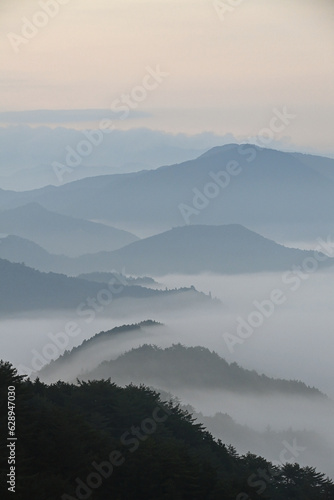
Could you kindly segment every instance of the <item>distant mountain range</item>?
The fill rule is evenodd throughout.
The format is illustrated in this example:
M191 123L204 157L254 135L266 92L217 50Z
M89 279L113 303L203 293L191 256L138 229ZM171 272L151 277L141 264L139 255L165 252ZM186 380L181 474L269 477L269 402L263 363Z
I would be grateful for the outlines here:
M194 158L223 140L231 142L232 136L222 138L210 133L198 134L194 136L183 134L170 134L143 128L126 130L113 130L104 136L104 140L92 152L89 156L82 158L82 162L70 171L65 173L61 180L65 183L88 177L156 168L162 165L175 163ZM63 127L52 128L45 126L30 127L22 126L0 127L1 158L0 163L0 185L3 189L26 190L38 188L49 185L59 185L59 180L53 168L53 162L64 163L69 144L75 148L80 141L87 138L81 131Z
M314 255L313 251L305 251L287 247L280 245L249 230L240 225L212 226L197 225L180 227L136 242L113 252L102 252L93 256L86 255L76 259L76 263L86 270L98 270L105 271L113 269L120 271L124 268L127 273L157 275L173 273L194 274L209 272L228 274L249 273L265 271L281 271L289 269L294 265L301 265L305 259ZM323 262L327 265L334 265L334 259L329 258Z
M98 283L54 273L43 273L20 264L10 262L6 260L0 259L0 315L4 315L23 312L43 311L47 310L54 311L64 309L72 309L79 316L87 319L95 317L95 310L90 302L95 300L98 310L123 315L130 312L153 310L157 312L163 310L171 310L196 306L209 307L218 303L203 293L196 291L193 287L170 290L156 290L135 285L128 285L115 279L108 283Z
M75 218L51 212L37 203L33 202L26 205L0 213L0 233L18 236L24 238L31 240L53 254L63 254L69 256L76 256L85 253L91 253L103 250L113 250L138 240L138 237L126 231L121 230L102 224Z
M315 252L284 247L239 225L213 226L193 226L184 226L150 237L140 240L114 251L83 255L75 258L49 254L35 244L24 239L12 236L0 239L0 258L4 258L17 262L22 262L39 270L65 273L71 275L114 271L138 275L159 275L176 273L187 274L196 274L206 272L229 274L251 273L266 271L285 271L296 265L301 265L305 259L313 257ZM319 262L319 267L334 265L334 259L322 257L324 262Z
M332 232L334 207L334 159L295 153L288 153L246 145L231 144L212 149L196 159L154 170L88 178L57 187L51 186L23 193L0 191L0 208L5 209L21 206L33 201L39 203L49 210L75 217L97 221L104 221L143 236L163 231L185 224L223 224L238 223L276 240L284 241L309 240L322 236L327 237Z

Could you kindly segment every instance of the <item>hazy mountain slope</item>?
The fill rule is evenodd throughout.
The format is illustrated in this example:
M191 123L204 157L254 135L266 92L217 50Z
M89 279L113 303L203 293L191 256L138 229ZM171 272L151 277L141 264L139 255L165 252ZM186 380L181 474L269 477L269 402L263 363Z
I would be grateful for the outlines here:
M111 130L104 137L103 142L96 147L88 157L83 157L82 162L69 172L65 172L61 180L66 183L87 177L156 168L164 164L171 164L194 158L223 139L212 134L199 134L195 136L189 136L185 134L172 134L142 128L126 130ZM22 126L0 127L1 158L0 163L0 186L5 189L25 190L33 189L52 184L59 185L59 180L53 168L54 161L64 164L68 146L74 146L87 137L81 131L63 127L52 128L45 126L30 127ZM16 144L21 144L19 149Z
M198 225L178 227L171 230L136 242L116 251L82 256L76 259L75 268L104 271L113 270L120 271L124 269L126 273L157 275L172 273L186 273L195 274L203 272L211 272L228 274L288 270L294 265L301 265L306 258L315 255L310 251L304 251L285 247L263 237L239 225L213 226ZM333 259L329 259L324 264L329 264Z
M69 257L65 255L61 255L50 253L39 245L30 240L18 236L11 235L0 238L0 258L16 263L23 263L27 266L43 272L47 272L62 273L71 276L76 275L75 262L75 257ZM90 280L87 278L83 278L89 281L98 281L94 279ZM100 280L100 282L105 282L109 280Z
M57 255L51 254L37 244L27 239L18 236L10 235L0 239L0 258L17 263L22 263L39 271L50 272L70 273L72 258L62 255Z
M198 389L221 389L246 393L280 393L300 395L325 397L317 389L308 387L302 382L269 378L264 375L260 375L255 371L246 370L235 363L230 364L217 354L204 347L188 347L178 344L166 349L150 345L146 345L128 352L114 360L104 362L93 371L85 375L84 379L93 379L110 378L118 383L126 384L135 381L161 388L179 389L183 387Z
M51 212L35 202L27 205L6 211L0 213L0 233L5 233L18 236L29 239L40 245L45 249L54 254L63 254L72 256L95 252L103 250L114 250L139 239L132 234L112 227Z
M303 466L312 465L326 472L330 477L334 477L334 466L332 462L333 450L330 442L321 434L312 430L306 430L286 429L279 431L274 431L268 426L267 430L262 432L252 429L247 426L238 424L227 414L218 413L213 416L205 416L200 413L192 412L196 418L198 422L202 423L215 438L220 439L225 443L234 447L239 454L246 454L250 449L254 453L259 454L269 460L277 461L277 450L280 450L291 443L297 443L301 446L302 444L303 451L297 460Z
M22 264L11 263L0 258L0 314L27 311L35 311L48 309L52 310L74 308L82 301L86 300L89 295L95 296L101 288L99 284L73 278L69 278L65 275L50 273L46 274L27 267Z
M153 310L157 312L165 309L169 310L203 306L208 307L217 305L218 301L211 300L209 296L197 291L193 287L170 290L156 290L139 286L130 286L118 281L116 277L108 283L103 284L75 278L70 278L61 274L39 272L22 264L12 263L6 260L0 259L0 315L26 311L72 309L77 312L78 316L88 318L95 316L95 309L88 301L95 300L95 306L99 310L112 312L121 316L136 312Z
M227 413L218 412L213 415L208 416L205 412L197 412L193 406L181 403L182 410L187 411L195 417L197 422L203 424L208 431L217 439L221 439L226 445L231 445L241 454L247 454L251 449L253 453L259 454L269 460L277 461L277 450L281 450L284 445L291 443L298 443L303 446L303 451L298 457L298 462L302 465L306 466L311 464L321 470L325 471L330 477L334 477L334 464L332 464L333 447L330 441L321 432L317 432L313 429L306 429L300 430L289 428L274 430L269 424L265 430L257 430L247 425L239 423ZM175 397L172 393L161 390L159 390L160 396L164 401L170 401L175 404L180 402L179 398ZM314 403L317 404L317 398ZM327 399L326 403L330 403Z
M18 236L12 235L0 237L0 258L10 260L10 257L12 257L12 262L22 262L26 263L30 268L35 266L28 261L33 259L37 261L35 262L46 260L52 259L53 256L40 246L32 241ZM28 262L24 262L27 258Z
M334 170L334 160L310 155L302 155L258 148L252 145L239 145L233 144L212 149L197 159L151 171L145 171L121 175L114 175L85 179L55 188L49 187L25 193L0 194L0 207L21 205L31 201L37 201L46 207L57 212L88 219L107 220L128 230L158 232L186 223L197 224L216 224L239 223L277 239L309 239L330 234L333 224L334 202L334 181L328 176L328 172ZM226 183L226 171L232 167L230 162L234 162L235 175L230 175ZM188 208L187 216L183 215L185 204Z
M51 382L59 379L71 381L85 372L95 368L106 359L112 359L116 357L122 352L137 341L141 343L149 336L152 336L152 341L163 325L155 321L149 320L134 324L128 324L117 327L107 331L103 331L96 334L89 339L84 341L78 346L73 348L69 351L65 351L61 356L43 367L38 373L38 377L45 382Z
M139 275L146 274L190 273L213 272L230 274L288 270L294 265L301 265L306 257L312 257L315 253L285 247L263 237L238 225L227 225L225 226L183 226L155 236L140 240L113 252L100 252L72 258L66 256L49 254L42 248L28 240L13 236L0 239L0 257L15 262L24 263L39 270L64 273L73 276L84 273L83 278L90 279L89 272L93 273L91 281L108 282L108 272L114 271L132 273ZM331 264L332 258L320 263L319 267ZM129 282L128 284L145 286L144 282ZM107 272L98 275L94 271Z

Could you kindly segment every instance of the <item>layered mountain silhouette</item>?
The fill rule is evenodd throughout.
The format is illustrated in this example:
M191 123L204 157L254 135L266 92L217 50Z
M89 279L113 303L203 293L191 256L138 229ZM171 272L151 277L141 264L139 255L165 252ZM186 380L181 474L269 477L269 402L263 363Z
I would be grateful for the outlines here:
M27 311L66 309L76 307L80 302L85 300L90 296L95 296L101 288L97 283L91 283L86 281L68 277L64 275L52 273L43 273L28 267L23 264L12 263L0 258L0 314Z
M42 249L30 242L12 236L0 240L0 257L5 258L18 262L24 262L28 265L44 271L50 270L74 275L99 271L104 272L116 271L129 273L137 275L159 275L177 273L196 274L206 272L229 274L252 273L266 271L282 271L290 269L294 266L303 264L304 260L308 258L314 258L315 252L285 247L239 225L234 224L222 226L182 226L160 234L140 240L114 251L83 255L75 258L48 254ZM319 267L334 265L333 259L322 255L319 261Z
M259 235L239 225L213 226L196 225L179 227L163 233L144 239L112 252L102 252L93 256L88 255L79 257L76 261L76 265L87 270L94 270L107 271L112 269L120 271L124 268L127 273L157 275L173 273L185 273L194 274L208 272L228 274L251 273L265 271L281 271L290 269L293 265L301 265L307 257L314 257L314 252L285 247ZM323 257L323 262L319 266L334 264L333 259Z
M125 325L98 333L42 368L34 377L38 376L42 381L49 383L57 381L60 376L70 381L78 377L81 384L91 380L109 380L113 384L127 385L133 387L132 383L143 383L156 388L164 400L180 405L180 400L168 391L179 390L197 391L197 394L220 390L220 398L228 397L233 394L241 398L258 397L268 402L268 398L277 398L281 405L284 397L291 401L302 401L314 410L320 406L324 412L330 416L333 412L333 403L316 388L308 386L301 381L272 378L252 370L248 370L235 363L229 363L217 354L203 347L186 347L180 344L163 349L151 344L147 344L118 355L120 344L124 349L124 342L138 341L150 335L153 341L155 336L159 338L164 326L154 321L147 320L137 324ZM277 460L277 449L282 449L282 443L298 443L303 446L302 464L307 465L311 463L333 475L331 445L323 434L310 429L292 429L274 430L268 425L266 431L260 431L239 423L226 413L218 413L209 416L205 413L197 412L192 406L181 404L180 408L191 413L198 423L202 423L215 437L236 448L239 453L246 453L251 450L273 460ZM101 359L110 359L99 364ZM96 368L89 368L97 364Z
M13 126L8 128L2 127L0 131L0 141L2 145L0 165L3 173L0 177L0 184L4 189L27 190L73 181L87 177L156 168L163 164L169 164L184 161L198 156L220 140L213 134L200 134L193 136L182 134L175 135L143 128L126 130L110 130L99 146L92 151L88 158L82 158L82 163L63 175L57 176L53 166L54 161L65 164L67 146L77 144L83 139L82 131L66 128L51 128L44 126L31 128L27 126Z
M105 221L141 235L156 233L183 224L220 224L236 223L244 225L269 237L282 240L302 240L328 236L332 229L332 216L334 208L334 160L317 156L282 152L247 144L241 145L231 144L212 149L198 158L178 164L162 167L155 170L83 179L58 187L49 187L22 193L0 191L0 208L12 208L35 200L50 210L83 219Z
M154 339L159 333L164 325L156 321L150 320L146 320L139 323L121 325L106 331L102 331L85 340L78 346L66 351L55 360L44 366L35 375L48 382L56 381L60 376L64 380L71 381L88 370L95 368L106 359L110 359L117 356L120 351L126 346L133 345L136 341L142 344L143 340L150 336Z
M127 338L136 338L140 340L149 332L158 337L166 326L156 321L146 320L139 323L119 326L107 331L101 331L65 353L44 367L38 372L38 376L49 382L55 380L61 373L68 380L74 379L80 375L81 380L90 380L109 379L118 384L140 383L153 386L163 390L179 389L183 387L190 389L207 390L219 389L240 393L274 394L297 395L308 397L314 396L326 399L328 398L316 388L308 386L300 381L271 378L254 370L248 370L243 368L236 363L229 363L215 352L201 346L187 347L181 344L176 344L167 348L162 348L152 344L143 344L117 356L119 346L121 341Z
M4 237L0 238L0 258L8 260L15 263L23 263L28 266L40 271L49 272L49 271L70 274L72 258L62 255L51 254L39 245L28 239L13 235L9 235Z
M279 393L309 396L326 397L317 389L308 387L304 383L297 381L270 378L253 370L247 370L234 363L230 364L217 354L204 347L188 347L179 344L163 349L153 345L145 345L127 352L116 359L104 362L95 369L83 376L84 379L104 379L111 378L112 381L123 384L127 384L135 381L164 389L179 389L183 387L197 389L222 389L235 392L250 393L265 393L269 394Z
M64 254L70 256L80 255L84 253L91 253L103 250L114 250L139 239L136 236L126 231L121 230L98 223L71 217L51 212L37 203L33 202L26 205L0 213L0 233L14 235L31 240L41 246L48 251L55 254Z
M23 264L12 263L0 258L0 315L11 314L19 312L27 312L49 310L73 309L75 313L80 306L80 312L79 316L88 318L92 315L94 310L88 301L90 299L95 300L100 310L106 311L110 310L115 314L125 315L130 312L152 309L156 311L167 309L167 310L184 307L201 306L213 306L219 302L213 300L202 292L198 292L194 287L169 290L156 290L135 285L128 285L116 278L107 283L90 282L84 279L71 278L61 274L41 272L28 267Z

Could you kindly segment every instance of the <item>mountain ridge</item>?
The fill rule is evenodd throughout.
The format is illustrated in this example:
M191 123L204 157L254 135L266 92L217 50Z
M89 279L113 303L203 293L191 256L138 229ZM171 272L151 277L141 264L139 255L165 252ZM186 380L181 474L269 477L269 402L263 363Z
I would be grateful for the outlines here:
M181 306L189 307L193 304L215 307L218 302L202 292L197 291L194 287L158 290L137 285L128 285L123 282L119 282L117 278L108 283L91 282L86 280L51 272L46 273L35 270L20 263L13 263L0 258L0 315L10 315L20 312L33 312L47 310L52 311L73 309L79 317L84 317L92 320L96 315L96 310L89 304L93 297L100 310L107 311L109 306L114 314L125 314L130 300L133 309L137 303L137 310L144 310L153 303L157 311L165 308L172 310ZM181 296L186 300L181 301Z
M226 225L193 225L176 227L169 230L134 242L111 252L106 251L83 255L72 258L67 256L50 254L27 240L12 236L0 239L0 257L18 262L23 262L32 267L36 266L39 270L65 273L71 275L93 272L124 272L136 275L167 274L175 273L196 274L207 272L215 272L221 274L238 274L271 271L288 271L295 265L301 265L307 257L314 259L315 252L311 250L301 250L277 243L238 224ZM320 269L334 264L334 259L320 255L323 260L317 259Z
M288 270L294 265L301 264L306 258L314 255L313 251L294 249L274 242L238 224L226 225L198 225L180 226L167 231L135 242L112 252L101 252L94 257L94 265L100 265L100 271L111 269L120 271L124 268L127 273L157 275L178 273L185 274L196 274L206 272L214 272L222 274L237 274L264 271L281 271ZM91 261L92 257L87 255L78 257L77 261L88 270L92 265ZM319 263L319 267L333 264L334 260L328 258L325 262Z
M325 157L260 148L251 144L231 144L211 149L196 159L145 171L88 178L66 184L53 189L45 188L24 193L0 194L0 207L7 208L34 201L53 211L85 219L104 220L140 235L154 234L184 223L183 215L179 208L181 203L193 208L194 188L203 193L207 185L213 181L209 174L225 171L230 161L237 162L241 172L230 177L229 183L224 187L218 186L217 196L207 200L206 205L190 218L190 222L198 224L227 224L234 221L274 239L289 240L308 240L329 234L332 226L334 179L329 177L334 168L334 159Z
M137 240L138 237L128 232L98 223L65 215L50 211L34 200L26 205L0 212L0 233L3 233L30 239L37 244L46 250L55 254L62 254L70 256L76 256L89 251L98 251L104 249L113 250Z

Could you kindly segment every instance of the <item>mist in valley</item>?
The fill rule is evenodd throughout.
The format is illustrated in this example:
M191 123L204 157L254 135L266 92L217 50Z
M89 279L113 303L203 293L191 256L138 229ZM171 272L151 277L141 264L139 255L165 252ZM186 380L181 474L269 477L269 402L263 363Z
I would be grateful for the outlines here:
M178 300L178 308L159 308L156 303L147 301L143 309L143 302L127 300L119 308L116 301L95 314L94 320L88 322L88 317L79 317L75 309L61 312L39 313L1 320L1 355L18 364L28 363L32 349L40 350L59 332L63 332L67 322L76 322L80 332L73 336L67 335L68 344L65 349L70 349L102 330L109 330L116 326L134 323L149 319L163 323L168 328L154 336L154 344L164 346L179 343L192 346L201 345L213 350L230 362L234 361L243 366L274 377L298 379L315 386L334 398L332 385L333 369L331 363L331 352L329 348L333 333L334 315L332 290L333 272L309 274L296 291L292 291L291 286L282 282L283 273L225 276L211 275L189 276L174 275L154 277L163 287L193 287L221 300L213 307L193 307L188 303L185 311L181 295ZM264 317L262 325L250 328L247 338L238 337L238 317L246 321L251 312L258 310L253 301L261 303L269 298L273 289L280 289L286 298L285 302L276 306L269 317ZM228 341L223 337L227 333L235 337L240 342ZM54 357L58 357L64 351L60 350ZM125 352L118 344L119 352ZM131 342L125 346L131 349ZM147 339L141 339L144 344Z
M119 308L116 301L95 315L90 324L74 310L25 315L18 318L1 320L1 357L14 363L22 374L30 367L33 377L40 376L42 381L50 383L60 380L74 381L98 367L103 361L114 360L124 353L146 344L167 348L174 344L207 347L230 363L235 362L242 367L276 378L299 380L334 398L332 385L333 375L332 354L329 348L333 333L334 316L332 290L333 271L310 274L301 279L296 290L296 276L294 281L284 273L263 273L231 276L206 274L198 275L170 275L153 277L160 285L153 284L154 288L194 287L218 299L214 306L201 305L195 308L180 295L177 306L164 307L155 299L146 301L125 299ZM241 454L251 450L277 463L284 447L283 442L290 442L293 449L293 439L297 439L297 456L285 455L303 465L314 465L333 477L334 465L331 457L334 450L333 413L333 400L309 396L278 394L235 393L223 390L207 390L164 384L149 376L146 380L114 379L121 385L143 382L160 390L167 391L179 398L181 404L193 406L199 420L205 423L215 436L235 446ZM126 324L138 323L148 318L163 324L117 335L106 344L95 345L93 350L87 345L70 359L70 364L57 367L51 374L36 373L36 367L45 368L49 362L98 333ZM250 313L259 310L254 303L260 304L270 299L273 290L280 290L285 299L263 318L261 325L247 330L245 338L239 336L238 329L241 319L247 323ZM62 348L55 339L65 343L63 332L70 323L75 336L66 336L66 346ZM241 440L238 426L246 426L245 436ZM223 418L224 413L233 419L232 428ZM51 344L57 348L45 348Z
M298 379L317 387L334 398L332 382L334 372L331 361L332 353L328 347L332 344L334 318L333 301L333 270L311 274L304 274L304 279L295 278L293 283L286 284L287 273L265 273L230 276L205 275L195 276L172 276L156 277L157 281L164 282L168 287L172 284L187 286L193 285L197 288L220 299L222 304L220 313L202 317L195 312L190 316L176 319L170 318L168 324L179 336L177 341L192 345L204 345L214 350L228 361L234 361L245 367L276 377ZM239 337L237 331L239 323L237 318L242 318L246 323L250 314L259 309L253 304L269 300L273 290L280 290L285 301L275 307L271 315L265 318L260 326L250 327L247 338ZM229 341L224 338L225 333L238 337ZM290 288L298 284L296 291ZM233 343L239 338L240 343Z

